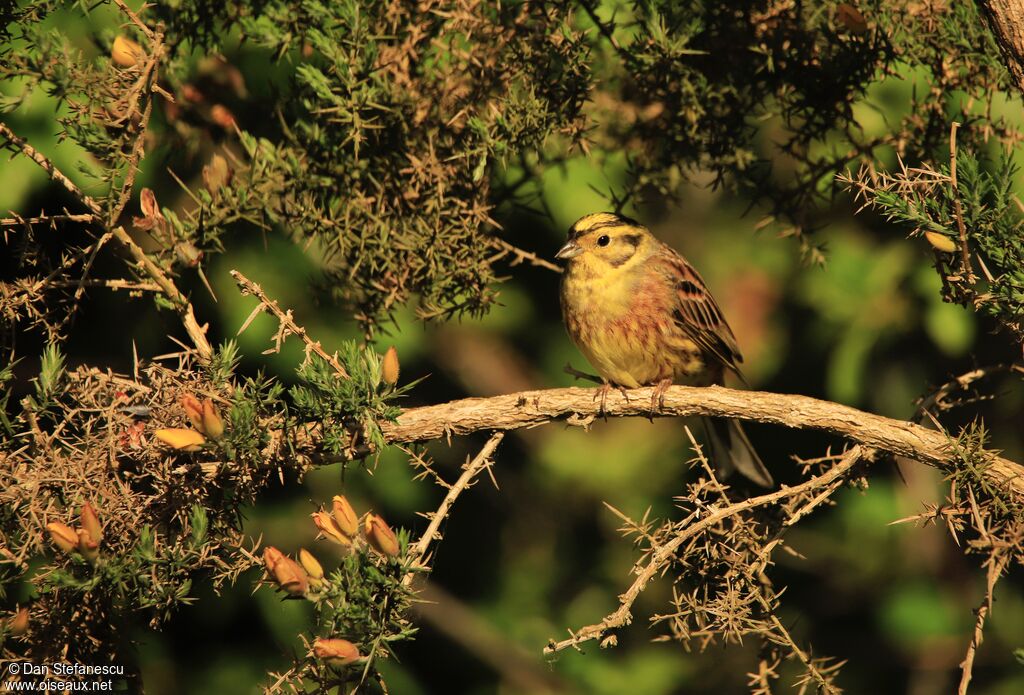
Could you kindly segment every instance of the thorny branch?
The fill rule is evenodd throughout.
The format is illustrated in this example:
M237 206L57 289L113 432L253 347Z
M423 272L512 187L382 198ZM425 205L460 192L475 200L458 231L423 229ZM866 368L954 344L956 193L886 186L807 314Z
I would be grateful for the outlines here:
M171 279L145 252L117 222L116 216L107 217L99 203L85 193L45 156L13 132L7 125L0 123L0 136L17 151L33 161L92 213L89 223L118 240L138 267L157 284L166 297L178 310L184 327L195 347L200 359L207 360L213 355L213 349L206 337L204 328L197 322L192 305ZM135 169L143 154L143 148L146 132L144 125L151 110L152 100L150 99L145 110L143 124L139 129L129 166L129 173L124 190L113 213L119 215L134 179ZM161 38L158 33L154 38L157 43L144 76L145 89L149 91L156 88L156 62L161 54L159 44Z
M304 328L295 322L290 309L286 311L281 309L276 300L270 299L259 285L246 278L242 273L236 270L228 271L239 286L242 294L256 297L260 302L243 323L237 334L242 333L261 312L269 311L279 320L279 329L275 336L276 346L270 351L277 351L287 335L292 334L298 336L306 345L305 351L308 359L310 353L314 353L330 364L338 375L344 378L349 378L348 373L339 361L336 354L332 355L327 354L319 341L312 340Z
M489 470L493 462L493 454L505 435L499 432L494 434L475 457L463 466L463 471L458 479L449 489L437 510L430 517L430 521L427 528L410 552L420 566L425 565L425 557L431 544L437 536L440 525L447 517L452 506L461 493L468 489L474 482L477 476L485 470ZM411 583L415 575L409 572L402 582L407 586Z
M971 639L968 645L965 657L961 664L962 673L957 695L966 695L971 680L975 654L982 641L985 621L988 614L991 610L995 585L1009 563L1010 557L1009 553L996 551L989 559L987 571L985 596L981 605L976 612L976 620Z
M842 479L860 460L873 456L874 452L856 445L848 451L839 462L826 472L793 487L786 487L774 492L740 501L721 508L706 507L707 514L702 519L700 510L696 511L681 524L681 529L666 542L654 548L646 565L636 570L637 577L632 584L620 597L620 605L616 610L597 623L583 627L564 640L551 642L544 650L545 654L550 655L571 647L576 648L588 641L600 639L609 631L628 625L632 620L631 607L651 580L662 572L685 542L730 517L755 508L775 504L812 490L827 489L834 481Z

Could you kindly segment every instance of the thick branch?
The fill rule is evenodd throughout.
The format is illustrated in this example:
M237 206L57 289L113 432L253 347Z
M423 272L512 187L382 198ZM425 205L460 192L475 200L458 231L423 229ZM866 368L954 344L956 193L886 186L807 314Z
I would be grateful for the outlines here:
M715 386L703 388L698 387L672 386L664 392L664 406L655 414L659 416L717 416L775 424L797 429L810 429L826 431L867 446L909 458L949 472L956 464L956 454L948 435L915 424L879 416L842 405L805 396L754 391L741 391ZM527 392L486 398L474 398L405 410L396 423L384 424L383 431L388 442L419 442L489 430L504 431L531 427L558 420L567 420L570 424L587 425L601 414L595 388L562 388ZM609 416L650 416L653 388L642 388L624 392L610 391L605 402L605 414ZM1024 467L993 453L985 474L994 482L1024 496Z
M1024 0L978 0L978 4L987 18L991 29L1002 51L1005 64L1018 87L1024 92Z

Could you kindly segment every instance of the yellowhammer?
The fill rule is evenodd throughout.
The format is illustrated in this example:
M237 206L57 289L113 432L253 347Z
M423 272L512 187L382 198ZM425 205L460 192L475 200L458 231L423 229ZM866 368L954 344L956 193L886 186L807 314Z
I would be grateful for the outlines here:
M698 272L673 249L656 239L649 230L634 220L611 213L594 213L583 217L570 227L568 240L555 257L568 262L561 286L561 302L564 320L570 337L606 382L605 391L612 385L627 388L656 385L655 399L672 383L700 386L723 383L725 368L739 374L738 364L743 361L735 337ZM769 487L774 483L738 422L712 420L707 428L714 462L725 472L734 468L757 484Z

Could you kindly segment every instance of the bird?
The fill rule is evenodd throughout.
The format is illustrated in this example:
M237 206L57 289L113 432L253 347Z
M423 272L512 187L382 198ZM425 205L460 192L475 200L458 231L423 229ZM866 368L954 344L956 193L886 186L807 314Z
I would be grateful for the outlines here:
M599 392L603 403L611 386L621 389L655 386L651 409L672 383L696 386L722 385L727 370L742 378L739 366L743 358L734 335L702 277L685 258L635 220L609 211L584 215L570 227L567 240L554 257L566 263L560 290L563 319L570 338L599 374L605 384ZM759 486L772 487L775 483L737 420L708 419L706 428L714 462L723 475L736 470Z

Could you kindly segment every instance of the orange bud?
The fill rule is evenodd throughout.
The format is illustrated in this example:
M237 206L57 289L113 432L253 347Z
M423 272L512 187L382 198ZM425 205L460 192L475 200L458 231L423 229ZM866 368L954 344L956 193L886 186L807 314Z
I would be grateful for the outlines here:
M99 557L99 543L93 539L87 530L81 528L76 531L78 539L78 550L90 564L95 564Z
M168 429L158 429L154 433L157 439L174 449L189 452L198 451L206 441L202 434L193 430L177 428L170 428Z
M268 573L272 575L275 567L284 556L279 550L272 546L267 546L264 550L263 555L264 563Z
M201 413L202 429L205 434L215 440L220 439L224 432L224 424L218 410L211 400L208 398L202 402L202 415Z
M326 512L320 511L312 514L312 519L320 532L319 536L343 546L348 547L352 545L352 539L343 532L331 515Z
M301 596L306 593L308 586L308 578L306 572L298 563L284 555L275 548L268 546L264 552L264 561L268 569L268 572L282 589L293 596Z
M931 231L927 231L923 234L932 247L941 252L948 253L954 253L957 247L955 243L947 236L943 234Z
M400 365L396 348L392 346L385 352L382 363L382 377L385 383L391 385L395 385L399 379Z
M132 67L140 63L145 55L145 53L141 46L136 42L123 36L119 36L115 38L112 46L111 57L112 62L117 66L127 68Z
M17 610L12 618L9 620L8 627L9 634L16 637L24 635L27 632L29 624L29 611L27 607L22 607Z
M214 195L222 188L230 183L233 177L233 171L228 164L226 159L222 156L218 154L214 154L209 164L205 165L202 170L202 176L205 186L210 193Z
M316 558L310 552L305 549L300 549L299 554L299 561L302 567L307 573L310 585L317 589L321 586L324 575L323 568Z
M345 496L335 495L332 500L333 517L339 529L348 537L354 537L359 531L359 518Z
M235 118L232 112L226 107L220 104L215 104L211 107L210 114L210 118L214 123L227 130L232 130L235 126Z
M72 553L78 548L79 540L77 532L73 529L65 524L58 522L50 522L46 526L53 543L66 553Z
M199 400L190 394L185 394L180 398L180 403L193 427L197 430L202 430L203 426L203 407Z
M91 539L98 543L103 540L102 527L97 514L91 503L87 501L81 506L80 519L83 528L88 532Z
M363 532L370 546L379 553L385 556L394 557L399 554L399 545L397 537L393 531L379 515L370 513L365 517Z
M864 34L868 29L867 21L864 16L856 7L849 3L842 3L837 7L836 14L838 21L846 27L852 34Z
M358 648L350 641L338 638L318 638L314 641L313 652L315 656L329 666L337 668L351 664L361 658Z

